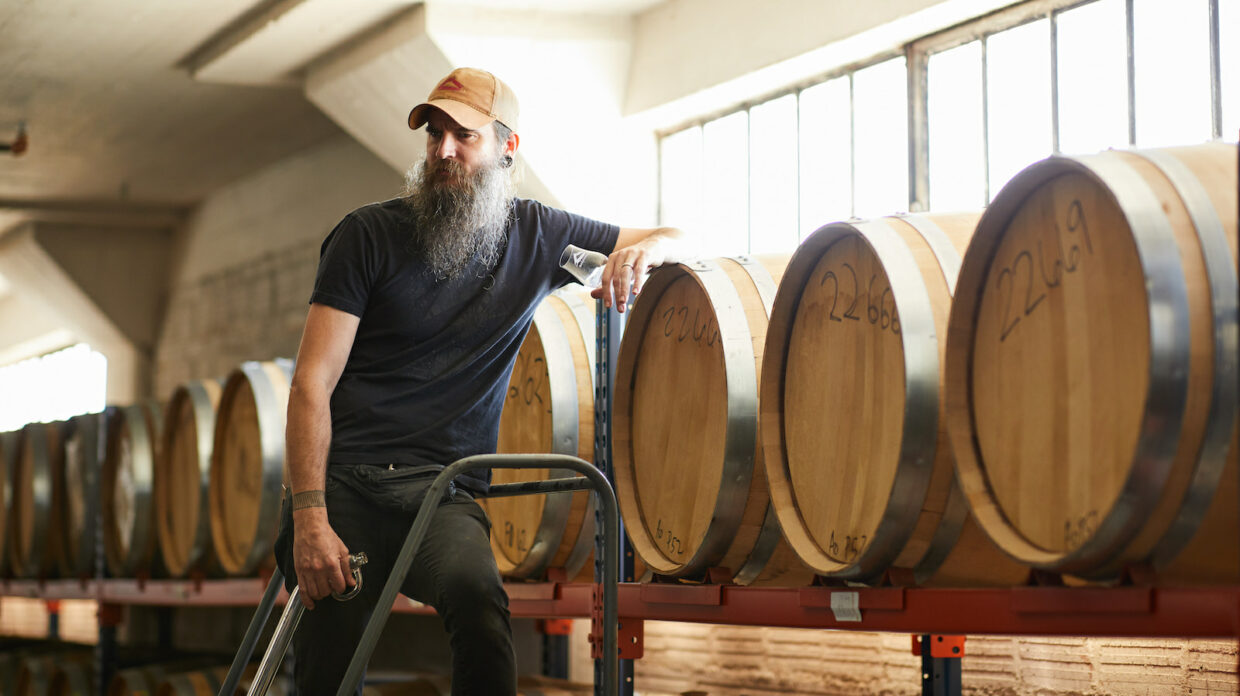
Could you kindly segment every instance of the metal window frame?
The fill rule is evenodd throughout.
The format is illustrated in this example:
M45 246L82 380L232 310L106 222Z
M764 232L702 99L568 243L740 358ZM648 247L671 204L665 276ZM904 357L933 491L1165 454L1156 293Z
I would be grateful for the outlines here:
M858 71L901 56L906 58L908 110L906 122L908 126L909 211L928 211L930 196L929 170L928 65L930 56L976 40L982 43L983 156L985 205L990 201L989 124L987 58L987 42L990 36L1042 19L1049 20L1051 143L1052 153L1060 153L1060 126L1058 36L1058 18L1060 14L1100 0L1028 0L1022 3L999 9L907 43L901 49L885 52L835 68L789 86L761 94L740 104L712 112L655 133L659 141L675 133L742 111L748 112L753 106L791 94L797 96L797 165L795 173L798 205L798 237L804 224L801 209L800 94L804 89L838 78L847 77L849 82L850 160L850 214L856 214L856 150L855 75ZM1212 138L1222 138L1222 98L1219 0L1197 0L1208 4L1209 20L1209 56ZM1128 145L1135 146L1136 136L1134 0L1124 0L1127 57ZM748 237L751 245L753 231L747 220ZM660 174L662 170L662 147L658 150ZM662 224L662 202L660 198L659 215Z

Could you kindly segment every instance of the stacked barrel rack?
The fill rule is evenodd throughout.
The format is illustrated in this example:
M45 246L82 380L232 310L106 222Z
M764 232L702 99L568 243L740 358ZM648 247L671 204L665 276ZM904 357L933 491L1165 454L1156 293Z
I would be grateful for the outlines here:
M1014 178L983 214L905 216L830 224L808 237L791 257L719 259L658 270L634 306L619 346L615 312L599 315L579 292L559 292L541 306L514 370L501 426L500 452L547 451L591 457L614 480L637 567L619 590L623 658L640 658L642 619L948 635L983 634L1240 638L1240 475L1237 471L1237 147L1214 145L1043 160ZM118 539L116 511L82 508L75 519L101 518L109 579L89 570L91 554L79 547L54 550L0 585L7 596L98 599L103 639L124 605L243 606L258 603L269 567L282 461L266 444L283 422L230 431L222 424L284 413L264 401L287 399L287 365L247 363L223 386L204 381L178 389L169 413L195 427L163 427L163 476L150 490L179 491L174 510L150 511L152 537ZM514 617L592 617L596 602L589 571L594 512L586 495L565 493L524 503L488 501L496 558L505 573ZM153 412L129 408L112 417L103 457L103 500L116 499L113 444L156 431ZM158 545L173 579L139 578ZM176 438L202 429L218 410L213 448ZM930 641L932 658L959 658L962 641ZM250 495L246 516L224 510ZM58 566L75 579L44 580ZM396 611L427 611L399 599Z

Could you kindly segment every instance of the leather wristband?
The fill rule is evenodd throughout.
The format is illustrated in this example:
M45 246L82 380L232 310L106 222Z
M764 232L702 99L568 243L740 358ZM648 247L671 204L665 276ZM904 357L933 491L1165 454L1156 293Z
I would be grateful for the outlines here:
M324 490L308 490L293 494L292 498L293 508L294 511L308 508L321 507L326 507L325 494Z

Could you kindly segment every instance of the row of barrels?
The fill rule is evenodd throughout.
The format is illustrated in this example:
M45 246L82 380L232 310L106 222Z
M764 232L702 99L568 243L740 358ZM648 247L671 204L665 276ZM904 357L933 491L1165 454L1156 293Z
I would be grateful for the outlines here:
M1168 584L1240 582L1240 476L1237 472L1237 147L1216 143L1184 148L1052 158L1033 164L1007 184L984 213L908 215L828 224L811 234L792 255L714 260L657 269L632 308L620 348L612 425L617 496L633 547L651 573L682 579L720 579L738 584L801 585L818 576L840 582L949 586L1022 584L1034 570L1092 582L1127 579ZM505 406L501 451L589 452L589 335L579 344L578 327L587 324L552 299L524 345ZM490 502L500 566L527 578L559 563L581 532L564 521L582 504L552 514L548 503L508 499L524 512L495 514L499 501Z
M0 650L0 693L16 696L90 696L98 692L94 650L92 646L52 641L31 641L7 638ZM113 674L106 691L107 696L215 696L228 670L227 666L219 666L219 659L207 657L189 657L167 662L158 662L120 670ZM257 667L252 664L237 693L243 694ZM272 694L287 693L278 679L273 685Z
M17 578L92 577L100 560L114 577L246 575L271 564L270 543L276 526L283 469L283 431L292 365L288 360L243 363L225 380L197 380L178 386L167 405L152 401L78 416L62 422L28 424L19 431L0 434L0 488L5 506L0 519L0 571ZM265 493L275 488L275 500Z
M1237 489L1236 146L1216 145L1053 158L1036 163L1008 182L985 213L910 215L827 224L808 237L792 255L712 260L658 269L632 307L615 371L614 460L617 495L631 542L646 571L677 579L722 579L739 584L800 585L820 576L837 581L934 585L1003 585L1024 582L1032 569L1103 581L1147 571L1164 583L1240 581L1240 515ZM289 365L246 362L221 385L206 380L179 387L161 427L154 407L122 408L101 444L104 545L113 574L130 574L150 561L157 543L167 572L250 573L271 560L283 475L283 435ZM538 310L514 368L501 420L499 452L565 452L590 459L593 443L594 302L568 289L550 296ZM594 516L587 493L486 500L497 564L508 578L588 577ZM37 463L54 451L54 427L24 429L13 477L14 573L47 573L50 563L29 561L53 524L41 519L55 504L56 466L45 476ZM496 482L571 473L503 470ZM86 507L65 519L90 519Z

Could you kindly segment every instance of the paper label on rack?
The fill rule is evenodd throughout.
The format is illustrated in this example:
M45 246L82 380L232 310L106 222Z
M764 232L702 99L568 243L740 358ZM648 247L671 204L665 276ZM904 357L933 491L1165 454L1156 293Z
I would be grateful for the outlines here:
M836 621L841 622L861 622L861 615L859 604L859 592L832 592L830 604Z

